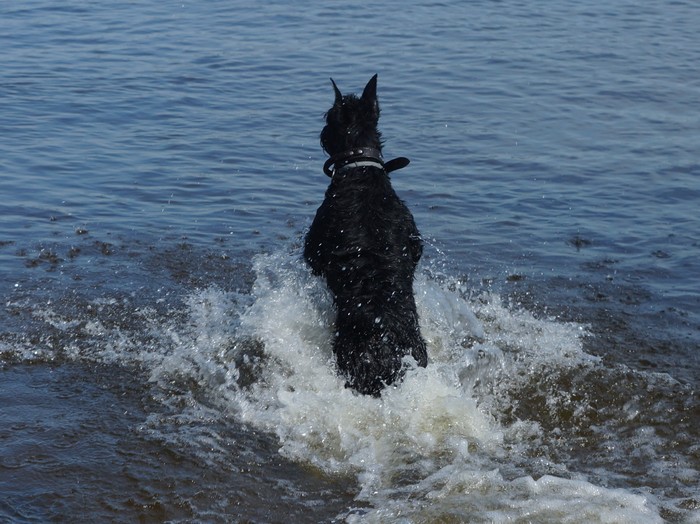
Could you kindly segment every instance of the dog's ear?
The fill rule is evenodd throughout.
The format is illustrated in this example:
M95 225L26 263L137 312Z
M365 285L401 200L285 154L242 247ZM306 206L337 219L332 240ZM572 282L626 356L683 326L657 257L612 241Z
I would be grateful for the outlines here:
M376 73L369 81L365 87L362 95L361 100L366 102L370 104L376 112L378 112L377 89L377 79L378 75Z
M342 99L343 97L339 89L336 84L332 78L330 78L335 94L335 100L334 104L337 105L341 105L342 103Z

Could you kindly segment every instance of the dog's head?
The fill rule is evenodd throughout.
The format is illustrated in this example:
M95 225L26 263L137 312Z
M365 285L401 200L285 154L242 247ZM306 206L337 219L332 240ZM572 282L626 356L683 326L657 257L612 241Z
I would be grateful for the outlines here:
M377 128L380 111L376 93L377 85L377 75L375 74L366 85L360 98L353 94L343 96L332 78L331 80L335 94L334 104L326 114L326 125L321 133L321 145L326 152L332 156L347 150L360 147L370 147L381 150L381 135Z

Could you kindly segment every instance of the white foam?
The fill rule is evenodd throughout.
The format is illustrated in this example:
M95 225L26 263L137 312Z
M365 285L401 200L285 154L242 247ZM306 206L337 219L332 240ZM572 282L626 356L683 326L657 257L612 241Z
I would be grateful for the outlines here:
M251 305L241 310L239 335L260 340L269 359L259 379L248 391L233 388L226 400L245 422L278 435L283 456L310 464L329 472L355 473L360 487L357 497L373 507L347 515L347 521L380 522L437 520L453 515L478 521L508 522L517 520L591 522L656 522L660 520L644 497L622 490L609 490L584 481L553 477L505 479L496 467L508 452L503 445L504 435L539 431L537 424L518 423L509 428L501 427L489 410L492 403L476 398L473 385L487 380L494 371L513 374L513 381L524 380L529 370L539 366L595 365L596 359L582 352L581 336L586 332L581 326L537 319L527 312L510 310L501 304L497 296L485 295L470 303L457 285L445 286L421 276L415 285L422 330L429 346L430 366L410 370L402 384L384 391L381 400L358 395L347 389L335 372L331 348L333 314L332 301L322 281L312 276L297 257L279 253L255 258L256 279ZM509 449L519 454L520 448L511 444Z
M143 331L134 336L93 318L73 329L101 341L89 351L75 348L74 357L136 364L146 369L169 413L153 415L144 427L162 439L199 448L205 460L226 461L227 440L210 421L228 417L277 436L281 455L329 472L355 475L359 486L357 498L370 506L340 517L355 522L437 521L441 520L511 522L660 522L660 518L645 497L623 490L606 489L568 472L565 466L549 467L563 476L546 475L534 480L527 472L527 456L540 440L542 429L535 423L521 420L504 426L498 420L510 401L506 389L527 381L535 370L597 365L597 359L583 352L581 339L586 332L583 326L544 319L504 306L497 295L485 294L471 299L459 281L439 282L419 275L415 287L422 332L428 344L429 367L409 370L402 384L385 390L380 399L358 395L344 387L344 380L337 375L331 346L334 317L333 301L322 280L313 276L299 256L281 252L256 257L252 266L257 277L250 296L210 288L191 293L181 311L174 311L167 321L148 308L137 312ZM59 329L72 323L49 312L36 313ZM503 472L503 465L518 462L526 475Z
M505 523L509 522L628 523L658 523L664 521L648 506L645 498L619 489L605 489L581 480L568 480L551 476L544 476L537 480L528 476L509 481L504 479L497 470L474 469L472 464L455 462L426 477L397 496L387 497L370 509L350 515L345 521L352 523L415 522L431 522L444 521Z

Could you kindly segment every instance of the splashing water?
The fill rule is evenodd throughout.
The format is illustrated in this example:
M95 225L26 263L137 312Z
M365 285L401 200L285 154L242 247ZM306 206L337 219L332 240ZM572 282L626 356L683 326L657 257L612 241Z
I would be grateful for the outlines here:
M298 255L282 251L253 258L255 281L250 293L238 293L211 287L192 292L184 298L184 307L158 312L148 305L134 310L129 328L119 322L108 323L105 311L120 304L118 299L94 299L86 308L99 314L84 317L62 314L49 307L34 308L32 316L58 330L76 333L62 351L70 359L141 368L165 411L148 415L141 430L155 439L190 451L205 463L225 468L235 440L224 427L242 424L276 437L281 456L329 474L357 479L356 507L337 517L349 522L444 521L659 522L660 518L644 493L592 485L584 474L569 470L571 463L553 443L563 431L557 427L547 428L521 408L533 391L545 398L537 405L557 426L582 417L576 413L585 409L558 377L598 372L602 363L582 350L585 326L538 318L528 312L504 306L497 294L484 293L471 298L465 285L456 279L417 276L415 290L422 331L430 352L428 368L411 367L402 383L386 389L380 399L354 394L337 374L332 349L334 303L323 281L313 275ZM14 350L31 361L28 345L15 344Z
M535 373L598 366L597 359L582 351L583 326L537 319L529 313L506 308L496 295L484 294L470 301L460 282L440 283L421 275L415 285L422 330L430 349L430 366L411 369L402 384L387 389L379 399L358 395L344 387L344 381L336 374L331 347L333 318L332 298L321 280L313 276L298 257L281 252L254 258L256 280L250 296L234 295L212 288L193 293L187 300L188 329L166 329L172 344L166 354L141 353L142 362L149 363L151 379L169 393L163 397L172 403L172 381L193 382L207 402L197 402L191 388L185 391L187 409L179 415L202 420L213 408L277 437L283 457L315 466L328 474L354 475L360 488L356 499L364 505L345 516L349 522L383 522L406 518L419 521L467 518L471 521L511 521L516 520L600 522L659 522L644 496L626 491L598 487L560 465L549 466L565 476L543 475L537 481L526 472L542 431L536 423L519 420L504 425L501 421L514 403L508 392L524 387ZM210 448L215 435L204 440Z

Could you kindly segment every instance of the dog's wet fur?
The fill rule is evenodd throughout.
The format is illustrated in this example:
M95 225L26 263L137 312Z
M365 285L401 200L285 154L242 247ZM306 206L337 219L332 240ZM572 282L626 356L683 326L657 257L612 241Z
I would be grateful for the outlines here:
M427 366L427 350L420 331L413 289L414 273L423 249L421 238L411 213L392 188L388 172L379 164L364 165L360 162L336 170L305 239L304 256L314 273L324 277L334 297L337 315L333 348L339 371L347 380L346 386L364 394L379 396L383 388L403 379L407 364L404 358L410 355L420 367ZM360 98L352 94L343 96L334 81L335 102L326 115L326 124L320 135L322 147L332 158L358 148L372 148L381 152L382 142L377 126L380 111L376 92L378 79L376 75L368 82Z

